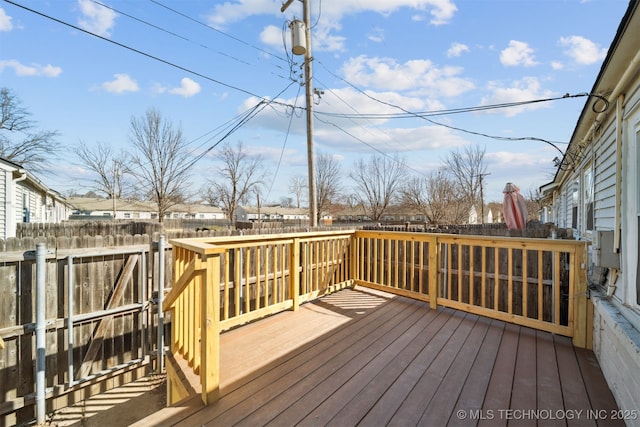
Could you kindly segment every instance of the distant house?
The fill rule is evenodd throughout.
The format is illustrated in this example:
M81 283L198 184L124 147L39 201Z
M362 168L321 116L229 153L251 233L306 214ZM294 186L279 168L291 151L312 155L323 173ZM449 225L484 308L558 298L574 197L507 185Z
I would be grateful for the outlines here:
M593 348L609 385L621 410L637 411L640 392L640 91L640 0L631 0L591 92L602 97L589 97L581 113L564 156L552 181L541 188L547 204L543 219L553 221L558 227L573 229L575 238L590 242L590 259L583 264L589 271L590 295L593 306Z
M287 208L279 206L264 206L260 207L240 206L236 208L235 215L235 220L238 221L254 222L261 221L298 221L305 222L309 220L308 212L306 209L296 208Z
M489 224L494 222L493 213L491 208L485 209L484 215L484 219L481 221L480 215L478 213L474 204L470 209L468 223L471 224Z
M72 219L114 219L153 220L158 220L157 207L155 203L149 202L133 201L96 198L76 197L68 199L69 204L74 207ZM194 204L179 204L171 207L163 219L225 219L225 214L220 208L206 205Z
M34 176L19 165L0 157L0 238L4 239L16 236L17 223L58 223L67 219L71 211L70 207L59 193L47 187Z
M368 222L372 220L365 214L364 208L360 207L336 207L333 211L333 217L336 221L341 222Z

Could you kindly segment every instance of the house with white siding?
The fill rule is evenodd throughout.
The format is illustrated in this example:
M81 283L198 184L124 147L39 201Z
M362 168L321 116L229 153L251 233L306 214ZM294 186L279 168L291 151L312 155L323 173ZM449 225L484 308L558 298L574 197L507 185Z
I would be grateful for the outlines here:
M254 222L261 221L298 221L305 222L309 220L308 210L300 208L290 208L279 206L261 206L261 208L249 206L237 206L235 213L235 221L242 221Z
M584 240L589 246L589 258L583 265L589 271L590 299L593 304L593 348L609 386L622 410L637 411L640 392L640 21L639 0L631 0L594 85L581 113L565 155L559 165L553 181L541 188L547 202L546 217L559 227L572 229L576 239Z
M0 157L0 239L5 239L16 236L17 223L58 223L68 218L71 212L71 208L59 193L47 187L33 175L21 166Z
M73 219L90 219L94 220L100 218L109 219L158 220L157 205L153 202L118 199L112 199L81 197L74 197L68 199L69 204L73 206ZM196 219L219 220L225 219L225 214L219 207L197 204L178 204L171 207L165 215L165 219Z

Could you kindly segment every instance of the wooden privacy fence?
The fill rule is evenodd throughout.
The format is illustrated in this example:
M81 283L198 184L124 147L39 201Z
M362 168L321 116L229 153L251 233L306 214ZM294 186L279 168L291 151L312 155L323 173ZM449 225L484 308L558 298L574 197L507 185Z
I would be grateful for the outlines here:
M73 242L80 243L82 239L57 239L58 247L50 249L42 242L36 251L0 253L0 337L3 343L0 353L0 426L33 422L34 416L40 423L44 411L49 412L117 385L116 377L121 374L135 377L137 368L148 369L157 351L157 309L156 300L158 285L155 272L158 268L157 253L149 239L139 236L126 239L127 246L88 248L73 247Z
M219 335L224 330L264 316L297 307L302 302L322 294L355 284L429 302L432 308L444 306L572 337L576 346L591 347L589 312L587 304L585 242L533 239L472 236L441 234L358 231L335 232L173 240L173 287L164 302L163 309L171 313L172 323L171 351L168 355L167 372L169 403L175 403L192 392L183 369L191 369L199 378L205 405L215 400L219 392Z

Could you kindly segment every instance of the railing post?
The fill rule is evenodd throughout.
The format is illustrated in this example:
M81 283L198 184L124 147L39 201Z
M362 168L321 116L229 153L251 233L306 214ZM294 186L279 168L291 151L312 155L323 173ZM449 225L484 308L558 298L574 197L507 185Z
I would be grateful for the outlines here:
M428 244L429 248L428 260L429 266L429 279L428 288L430 309L437 309L437 303L439 284L439 246L440 244L437 237L434 237L430 239Z
M570 268L570 280L573 280L573 295L570 294L570 298L573 297L573 303L574 307L573 314L573 319L569 319L569 322L573 321L573 346L581 348L590 348L592 341L592 317L588 312L594 308L588 303L588 297L585 253L583 245L578 245L576 249Z
M46 406L45 392L46 380L45 370L46 362L46 293L46 244L42 243L36 243L36 294L35 298L36 318L35 334L36 348L36 424L43 425L45 420Z
M157 339L157 369L160 373L164 371L164 313L163 309L164 295L165 265L165 236L160 234L158 245L158 316Z
M292 310L296 311L299 307L299 300L300 292L299 285L300 247L300 238L294 238L291 247L289 258L289 272L290 294L293 301Z
M201 317L200 322L201 327L200 334L201 365L200 374L202 389L202 399L204 404L209 405L219 398L220 344L220 254L209 255L206 261L206 268L203 273L202 287L200 295L201 305L200 313Z
M354 287L357 279L358 270L357 269L359 252L358 251L358 246L357 231L354 231L351 236L350 241L350 279L353 287Z

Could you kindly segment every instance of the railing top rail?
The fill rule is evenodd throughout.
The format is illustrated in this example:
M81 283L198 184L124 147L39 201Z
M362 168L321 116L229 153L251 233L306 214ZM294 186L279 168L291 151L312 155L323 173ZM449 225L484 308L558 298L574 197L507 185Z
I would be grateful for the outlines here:
M378 230L339 230L335 231L303 232L238 236L226 236L172 239L168 242L172 245L181 247L202 255L212 255L218 253L222 253L231 248L246 247L262 244L273 243L291 243L295 238L304 241L321 240L325 238L334 238L342 236L348 236L431 242L449 243L491 247L499 246L505 248L538 250L543 249L572 252L577 248L589 244L585 241L516 237L485 236L458 234L411 232L384 231Z
M381 231L359 230L355 232L356 237L375 237L402 240L431 241L436 240L442 243L448 243L471 244L479 246L495 246L524 249L546 247L554 250L567 251L573 251L576 247L580 247L589 244L589 242L581 240L548 239L538 238L515 237L487 236L457 234L435 233L411 232Z
M202 255L210 255L224 252L224 248L221 248L207 241L203 238L182 238L180 239L171 239L169 242L172 246L177 247L181 247Z
M301 239L331 237L345 235L353 235L356 230L340 230L336 231L329 231L307 232L287 233L239 236L228 236L208 237L192 238L172 239L168 242L172 245L178 246L203 254L223 252L225 248L234 247L238 245L248 245L263 242L289 242L296 238Z

